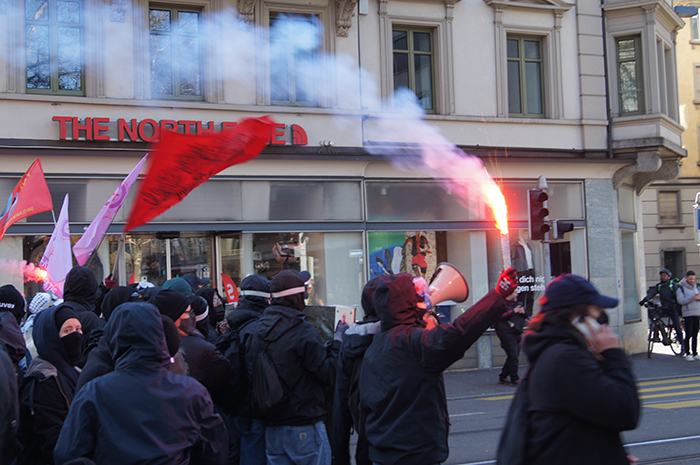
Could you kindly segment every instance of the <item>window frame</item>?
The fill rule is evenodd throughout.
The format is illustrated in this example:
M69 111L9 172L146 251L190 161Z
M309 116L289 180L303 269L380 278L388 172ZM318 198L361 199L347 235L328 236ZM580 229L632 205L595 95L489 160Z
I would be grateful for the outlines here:
M45 0L49 5L49 19L45 22L26 19L26 1L21 9L22 39L22 57L24 65L22 75L23 91L28 94L49 95L86 96L86 56L84 44L86 39L86 19L87 9L85 0L70 0L79 3L79 23L68 27L78 28L80 32L80 68L81 90L59 90L58 49L58 29L60 25L57 18L57 0ZM49 89L28 88L28 82L27 71L29 67L27 63L27 28L31 25L44 25L49 27L49 78L51 83Z
M395 73L393 65L393 58L396 53L404 54L408 55L408 87L417 97L415 78L415 55L419 55L430 56L430 62L431 92L432 108L423 108L424 112L428 114L437 114L436 61L435 28L421 26L396 24L392 24L392 45L391 49L392 59L392 83L394 92L397 90L395 84ZM430 36L430 52L416 51L414 48L414 39L413 34L417 32L422 33L428 33ZM407 33L407 50L396 50L393 46L393 33L396 31Z
M697 14L690 17L690 37L691 35L690 43L700 43L700 32L698 23L699 15Z
M615 36L614 47L614 56L616 84L618 112L619 116L637 116L646 113L646 94L644 72L644 52L641 34L627 34L625 35ZM623 106L622 102L623 94L621 87L620 59L619 54L619 45L621 41L633 39L635 44L635 71L638 78L637 80L638 106L638 110L633 112L623 112Z
M506 102L509 117L528 118L546 118L546 105L547 103L545 89L545 63L543 37L518 34L507 34L506 41L506 50L508 41L517 40L518 42L519 57L516 59L509 57L506 51L506 81L510 82L508 73L507 64L511 62L518 62L519 66L519 78L520 101L521 110L526 110L519 113L512 112L510 108L510 85L508 84L507 88L508 92ZM540 94L540 102L542 113L527 113L527 76L525 66L527 62L538 62L540 65L540 80L539 84ZM524 50L524 41L533 41L538 43L539 47L539 59L529 59L525 57Z
M204 7L200 5L162 3L158 2L149 2L147 10L147 37L148 49L147 54L149 63L147 77L149 95L151 100L197 101L206 101L205 75L204 44L206 37L206 28L204 18ZM173 38L171 45L171 55L172 77L173 94L153 94L152 80L153 70L152 66L150 42L152 35L166 35L165 33L156 31L151 31L150 26L150 12L155 9L160 10L169 10L171 13L171 24L175 25L177 24L177 13L181 12L194 13L198 13L198 31L196 35L198 40L199 72L199 95L181 95L179 91L180 87L179 81L180 79L179 66L175 66L175 58L178 52L174 44L180 37L179 30L177 32L173 31L167 35ZM176 25L175 29L180 29ZM193 34L187 34L188 37Z
M657 213L658 226L677 226L682 224L682 215L680 193L678 190L657 190L657 206L658 204ZM675 215L676 221L674 222L662 221L661 202L661 198L662 194L673 194L675 197Z

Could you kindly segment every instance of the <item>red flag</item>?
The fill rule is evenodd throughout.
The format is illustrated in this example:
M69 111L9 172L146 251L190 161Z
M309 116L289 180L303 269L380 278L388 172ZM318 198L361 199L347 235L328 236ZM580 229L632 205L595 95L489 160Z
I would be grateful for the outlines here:
M22 219L32 215L53 209L52 199L46 182L41 164L40 159L36 159L18 183L12 192L3 211L0 215L0 241L9 227L16 222Z
M221 273L223 287L225 291L228 303L238 302L239 296L238 290L235 284L231 278L225 274Z
M154 218L182 200L195 188L215 174L230 166L248 161L257 156L270 142L275 122L267 117L261 118L246 118L232 130L213 135L189 135L168 131L164 132L154 151L151 151L152 158L148 172L134 203L125 230L127 231L147 223Z

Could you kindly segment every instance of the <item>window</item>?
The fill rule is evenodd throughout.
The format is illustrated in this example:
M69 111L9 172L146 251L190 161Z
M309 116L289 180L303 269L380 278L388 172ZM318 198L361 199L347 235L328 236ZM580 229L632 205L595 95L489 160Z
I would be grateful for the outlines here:
M508 98L509 114L513 116L544 117L542 81L543 72L542 67L542 51L541 40L537 38L526 38L508 37L507 42Z
M636 232L621 230L621 242L622 262L624 297L624 318L625 322L638 320L640 317L640 308L638 304L639 295L638 288L636 252Z
M270 98L272 104L283 105L295 105L308 106L317 105L319 101L317 90L320 78L317 65L319 58L321 35L322 29L320 19L315 15L289 15L277 13L270 13Z
M170 98L196 100L203 99L202 81L201 44L201 31L200 14L198 10L151 7L149 13L151 81L151 96L155 98Z
M433 54L432 33L428 31L394 28L392 32L393 42L393 57L394 91L398 90L403 87L412 90L417 97L419 105L426 111L435 111L433 84Z
M621 116L640 114L644 111L643 77L641 58L641 45L640 36L618 39L616 43L617 53L618 83L618 87L620 111Z
M694 103L697 103L696 104L700 103L700 64L694 64L694 69L693 67L694 73L695 94Z
M27 92L48 93L59 93L71 95L84 95L82 40L83 7L79 0L25 0L26 84Z
M700 35L698 29L698 15L695 15L691 17L691 41L700 41Z
M675 225L680 223L679 206L679 199L677 191L664 192L660 190L658 197L659 223L663 225L667 224L671 224Z

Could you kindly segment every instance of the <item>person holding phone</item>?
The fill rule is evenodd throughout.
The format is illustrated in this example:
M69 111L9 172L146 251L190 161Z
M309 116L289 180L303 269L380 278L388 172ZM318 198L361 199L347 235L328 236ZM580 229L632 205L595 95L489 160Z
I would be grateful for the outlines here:
M580 276L565 274L553 280L547 287L544 295L540 300L541 310L532 320L525 334L523 348L530 362L529 381L528 453L526 463L537 465L615 464L626 465L636 460L625 452L619 432L636 428L640 417L640 402L630 362L621 347L620 339L609 326L597 322L604 308L614 308L619 304L617 299L601 295L589 281Z

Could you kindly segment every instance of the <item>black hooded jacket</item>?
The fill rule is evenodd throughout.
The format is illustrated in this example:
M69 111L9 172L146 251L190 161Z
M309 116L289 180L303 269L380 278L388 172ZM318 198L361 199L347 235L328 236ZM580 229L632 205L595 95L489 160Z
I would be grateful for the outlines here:
M67 357L55 321L55 314L59 306L47 308L38 314L34 323L33 338L39 355L32 360L20 390L20 439L24 449L18 459L18 465L31 464L53 464L53 450L73 399L78 373L67 361Z
M533 367L529 375L530 383L530 438L527 463L534 465L576 465L593 464L628 465L627 454L623 448L620 431L635 429L640 417L640 403L630 363L622 349L609 349L601 353L604 360L598 361L587 348L582 337L573 331L563 328L545 326L540 333L529 332L525 334L523 349Z
M169 355L164 336L161 316L155 307L146 303L128 303L120 306L111 316L104 335L112 357L115 361L115 371L90 381L76 395L55 449L56 464L60 465L72 459L87 457L99 464L118 464L122 465L152 463L171 464L225 464L228 443L227 434L222 418L215 413L212 401L205 388L194 379L167 371Z
M453 322L441 325L429 330L422 325L422 312L416 306L418 298L410 274L397 274L378 286L373 296L373 304L381 320L381 332L375 335L365 354L360 380L360 393L362 406L366 414L365 431L370 444L370 459L380 465L424 465L444 462L448 456L449 419L443 375L443 371L463 356L465 352L505 310L505 301L494 289Z
M287 401L274 418L265 420L266 426L295 425L309 425L325 419L326 413L326 388L330 388L334 385L338 347L338 343L325 348L317 331L311 324L305 321L305 315L301 312L305 308L304 293L273 299L271 306L266 309L259 321L249 349L246 354L246 365L253 366L256 355L265 348L276 369L280 380L288 396ZM276 281L285 289L303 286L303 282L296 272L285 272L285 279L290 275L290 283Z
M105 325L105 321L97 316L95 305L97 298L100 294L95 276L89 268L82 266L75 266L69 271L64 284L64 302L68 304L77 314L81 324L84 337L84 349L90 343L93 330L102 329ZM84 363L79 364L81 367Z

